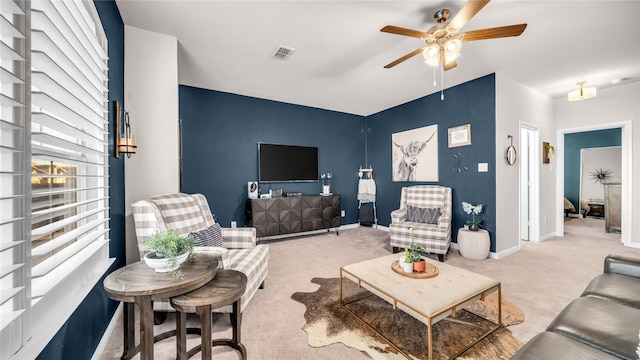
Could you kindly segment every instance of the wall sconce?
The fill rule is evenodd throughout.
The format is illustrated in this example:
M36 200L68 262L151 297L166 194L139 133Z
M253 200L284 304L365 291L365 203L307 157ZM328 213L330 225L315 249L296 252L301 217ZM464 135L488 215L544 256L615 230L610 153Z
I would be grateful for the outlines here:
M542 160L543 164L549 164L550 162L550 157L548 157L552 154L555 154L555 150L554 146L550 145L549 142L542 142Z
M122 135L122 115L123 111L119 102L115 100L114 104L115 126L115 144L114 148L116 158L120 158L120 154L126 154L129 159L132 154L136 153L137 146L135 144L135 135L131 133L131 130L129 120L129 113L125 111L124 113L125 117L124 138Z

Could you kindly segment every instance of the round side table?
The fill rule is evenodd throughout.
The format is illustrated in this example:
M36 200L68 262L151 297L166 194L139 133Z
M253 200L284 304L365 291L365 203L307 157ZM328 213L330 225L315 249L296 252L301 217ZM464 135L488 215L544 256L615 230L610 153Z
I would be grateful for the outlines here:
M477 231L471 231L466 228L460 228L458 231L457 240L459 251L463 257L476 260L483 260L488 257L490 249L490 239L488 230L481 229Z
M212 346L229 346L239 351L243 360L247 359L246 347L241 343L241 325L242 315L240 309L241 297L246 289L247 279L246 275L238 271L230 270L219 270L215 278L206 285L189 293L171 298L170 303L178 312L176 316L177 360L186 360L201 350L201 359L208 360L212 359ZM232 339L218 339L212 340L211 328L212 310L232 303ZM199 315L201 322L201 344L189 350L186 349L186 313L195 313Z

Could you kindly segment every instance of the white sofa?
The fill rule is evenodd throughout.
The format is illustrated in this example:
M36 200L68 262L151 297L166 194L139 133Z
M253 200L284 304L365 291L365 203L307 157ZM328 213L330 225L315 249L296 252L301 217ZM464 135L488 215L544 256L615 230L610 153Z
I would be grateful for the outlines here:
M169 230L173 230L184 236L191 232L202 230L214 224L214 220L206 199L202 194L190 194L179 193L155 196L132 204L138 247L141 259L148 250L142 243L155 233ZM241 297L241 311L244 311L259 288L263 287L268 271L268 265L269 253L267 245L256 245L256 229L250 228L221 228L223 247L194 247L195 252L208 254L219 259L219 267L243 272L248 278L245 294ZM154 311L174 312L168 300L154 301ZM216 309L213 312L231 313L231 305Z

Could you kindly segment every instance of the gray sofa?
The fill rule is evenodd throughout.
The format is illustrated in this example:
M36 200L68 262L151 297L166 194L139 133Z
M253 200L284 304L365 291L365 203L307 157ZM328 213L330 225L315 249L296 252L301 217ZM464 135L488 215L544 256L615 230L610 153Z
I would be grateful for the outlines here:
M566 306L547 328L545 332L536 335L515 354L512 360L555 359L621 359L636 360L640 358L640 259L610 255L604 260L604 273L595 277L584 290L580 298L576 299Z
M184 236L191 232L201 230L213 225L214 221L206 198L201 194L191 194L177 193L155 196L132 204L137 241L141 259L148 250L142 243L155 233L168 230L173 230ZM257 245L256 240L256 228L248 227L246 228L221 228L222 236L222 247L202 246L194 246L194 252L201 253L218 258L220 268L235 270L242 272L247 276L248 280L245 292L241 299L241 311L244 311L259 288L263 288L268 272L269 249L267 245ZM154 302L154 312L171 312L175 311L167 299ZM231 313L232 309L231 304L212 311L223 313Z

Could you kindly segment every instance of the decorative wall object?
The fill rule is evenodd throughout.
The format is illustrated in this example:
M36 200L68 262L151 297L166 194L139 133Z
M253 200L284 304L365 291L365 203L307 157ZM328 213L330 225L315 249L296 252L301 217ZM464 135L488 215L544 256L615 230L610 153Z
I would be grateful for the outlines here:
M550 162L550 156L551 154L555 154L555 150L554 146L550 145L549 142L542 142L542 160L543 164L549 164Z
M438 124L392 134L392 141L393 181L439 181L438 170Z
M507 136L510 140L510 146L507 147L505 154L505 159L508 165L513 165L516 163L517 155L516 149L513 145L513 136L511 135L507 135Z
M592 172L590 174L591 178L595 183L599 183L601 184L606 182L612 179L612 172L609 170L603 170L601 167L600 169L596 169Z
M448 148L463 146L471 145L471 135L470 131L471 124L450 128L448 130Z
M454 158L458 159L457 160L455 165L451 169L451 171L456 171L460 174L462 170L468 171L468 167L463 165L462 163L462 159L463 159L465 155L460 152L456 153L458 154L453 154Z

